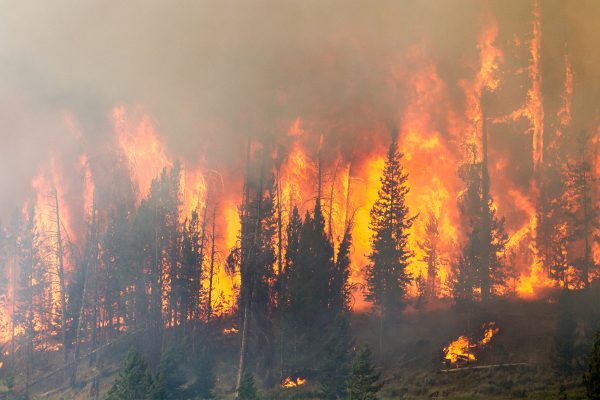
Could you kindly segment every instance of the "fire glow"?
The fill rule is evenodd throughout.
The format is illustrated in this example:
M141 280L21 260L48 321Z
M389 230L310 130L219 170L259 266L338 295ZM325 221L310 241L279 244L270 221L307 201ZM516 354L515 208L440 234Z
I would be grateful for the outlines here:
M483 325L484 332L482 339L478 341L473 341L467 335L462 335L443 349L446 360L452 364L458 365L468 363L472 361L476 361L477 359L474 353L476 350L482 348L490 342L493 336L499 332L499 329L494 322L491 322Z
M308 382L307 379L306 379L299 377L295 378L295 379L291 377L286 377L281 383L281 387L284 388L293 388L298 387L304 385Z

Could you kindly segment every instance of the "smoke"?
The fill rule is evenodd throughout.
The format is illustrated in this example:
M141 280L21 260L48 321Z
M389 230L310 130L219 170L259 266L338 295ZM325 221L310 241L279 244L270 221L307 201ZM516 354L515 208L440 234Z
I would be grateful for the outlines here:
M323 134L325 155L341 153L347 160L369 156L388 142L387 124L390 119L400 123L416 89L407 82L426 60L434 66L447 94L447 102L431 112L431 124L445 136L449 130L447 116L436 112L451 106L457 114L464 112L464 95L459 82L473 78L477 68L477 33L486 22L484 10L488 6L499 24L498 46L504 50L503 86L492 107L495 114L508 113L524 101L527 82L527 44L531 15L530 3L519 1L424 1L320 1L284 2L134 1L80 2L59 0L43 6L38 2L3 0L0 18L0 118L3 122L0 153L0 216L2 220L28 197L32 178L50 157L76 159L78 155L114 141L110 117L113 106L140 107L154 118L156 129L171 155L189 162L237 175L243 169L244 144L249 137L289 145L288 130L292 120L302 117L305 140L315 151ZM570 54L575 77L574 126L591 129L598 124L596 99L600 93L600 59L598 18L600 3L593 1L566 2L551 0L542 3L542 19L544 91L551 100L562 86L560 55ZM529 139L517 128L504 126L492 133L493 156L526 188L530 170ZM68 126L71 118L79 135ZM417 48L423 58L412 56Z

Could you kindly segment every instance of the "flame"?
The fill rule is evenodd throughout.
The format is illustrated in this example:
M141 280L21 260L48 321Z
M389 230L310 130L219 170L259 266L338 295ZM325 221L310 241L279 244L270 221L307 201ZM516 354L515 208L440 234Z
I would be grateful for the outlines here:
M496 335L499 331L494 322L489 322L491 323L484 324L482 328L484 329L483 337L479 342L470 340L468 336L462 335L443 349L445 356L445 360L453 364L457 364L466 362L467 363L471 361L476 361L476 357L473 351L488 344L494 335Z
M227 328L223 329L223 333L224 335L235 334L239 333L239 330L237 328L233 327L231 328Z
M557 113L557 116L561 125L564 126L568 126L571 122L571 103L573 92L573 74L570 59L568 55L565 55L565 69L564 88L563 93L561 97L562 103L561 107Z
M290 377L286 377L281 383L281 387L284 388L292 388L304 385L308 382L307 379L302 378L300 377L296 377L298 378L294 379Z
M153 120L139 109L130 114L125 107L119 106L112 109L112 116L113 128L117 136L118 143L128 160L133 177L138 186L137 198L138 202L148 194L152 180L158 176L163 168L169 167L173 164L166 153L164 146L155 130Z

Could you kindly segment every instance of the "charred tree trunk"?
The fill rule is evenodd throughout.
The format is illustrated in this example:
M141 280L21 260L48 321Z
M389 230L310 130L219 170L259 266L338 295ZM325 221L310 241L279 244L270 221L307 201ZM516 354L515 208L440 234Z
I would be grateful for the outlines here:
M89 264L96 264L97 236L96 211L94 202L92 209L91 223L90 230L87 256L83 264L83 287L81 296L79 313L76 331L74 357L74 361L71 374L71 386L75 386L77 375L77 371L80 360L80 350L82 338L81 337L83 328L83 324L89 279L88 274L89 268Z
M482 113L482 136L481 191L481 230L482 240L481 264L480 268L481 292L482 301L488 301L491 295L490 268L490 248L492 239L490 207L490 183L488 167L488 146L486 112L486 103L487 96L483 95L481 103Z
M213 286L214 268L215 258L216 250L215 252L216 229L216 205L213 209L212 223L211 246L210 266L209 271L209 286L208 290L207 311L207 325L209 324L212 316L212 298Z
M55 190L55 203L57 246L58 275L60 290L61 314L61 327L63 351L63 361L66 369L68 361L67 327L66 324L66 291L64 267L64 260L61 230L61 225L59 203L57 190Z
M252 308L252 304L255 281L256 281L255 272L256 254L261 232L262 208L264 177L264 165L261 165L260 175L258 189L256 193L257 204L256 209L254 229L252 233L250 246L248 250L247 265L246 263L248 282L247 281L248 288L246 296L244 300L244 309L242 325L242 335L236 387L236 392L239 392L241 380L244 374L247 360L247 355ZM248 215L249 193L249 186L247 181L244 202L246 221L249 221ZM248 162L249 160L249 151L248 153Z

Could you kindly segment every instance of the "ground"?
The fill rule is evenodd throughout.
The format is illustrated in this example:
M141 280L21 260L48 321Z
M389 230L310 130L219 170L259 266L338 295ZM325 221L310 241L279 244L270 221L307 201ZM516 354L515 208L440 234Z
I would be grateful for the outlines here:
M377 315L370 313L357 313L352 316L352 326L357 344L368 343L372 349L375 363L379 366L385 386L381 393L381 399L557 399L562 385L568 399L584 399L585 394L581 381L582 362L572 377L558 379L551 367L553 341L557 312L555 301L551 298L532 301L519 299L498 301L488 306L461 312L447 303L430 304L429 309L418 311L409 309L392 334L380 340ZM482 325L493 321L500 330L488 344L472 351L478 359L458 369L444 362L443 349L448 343L469 331L472 337L483 335ZM59 374L34 386L34 398L61 399L87 399L92 378L96 372L84 361L80 374L81 385L74 389L61 388L62 378ZM237 335L229 334L220 338L221 360L217 370L216 398L233 399ZM101 392L105 392L115 378L130 345L126 338L112 346L102 366ZM307 384L296 388L261 390L262 399L317 399L318 387L310 377ZM578 346L586 349L589 321L585 321L585 310L575 310L578 317ZM39 360L50 370L55 365L60 365L60 354L54 354ZM223 327L232 321L222 321Z

